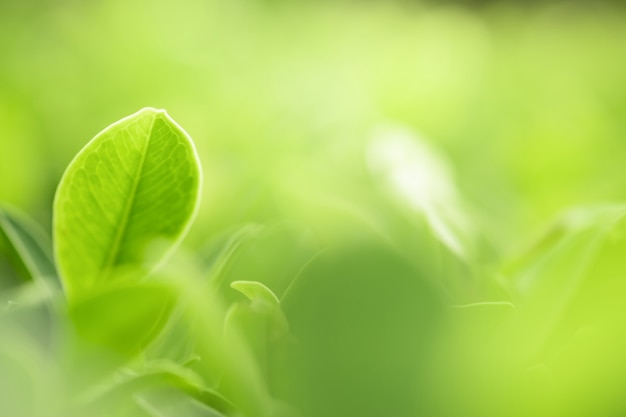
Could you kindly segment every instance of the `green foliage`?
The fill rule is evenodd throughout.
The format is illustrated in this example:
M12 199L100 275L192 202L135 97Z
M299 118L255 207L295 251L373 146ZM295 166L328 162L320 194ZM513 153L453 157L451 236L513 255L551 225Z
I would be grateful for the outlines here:
M54 205L54 229L55 253L65 288L70 297L77 297L108 281L114 270L128 266L137 267L149 262L146 252L155 241L163 240L167 243L158 247L159 253L151 254L158 262L164 253L179 241L188 227L198 205L201 175L196 153L190 138L165 112L148 108L115 123L96 136L76 157L65 172L56 194Z
M149 365L139 373L135 372L129 373L89 396L88 401L94 413L101 407L116 408L117 416L123 413L138 412L140 408L147 413L162 413L169 416L171 408L186 407L193 407L205 413L198 415L220 416L233 414L235 410L232 404L218 393L205 387L202 378L188 368L173 362L162 361ZM137 408L130 407L126 397L129 391L142 392ZM164 398L159 398L158 393L166 394ZM161 406L153 404L160 402ZM166 404L171 402L175 404Z
M102 290L94 296L84 298L70 307L68 314L75 326L78 335L86 341L101 346L126 356L136 355L149 344L151 338L159 333L171 311L174 302L173 295L169 289L165 287L145 284Z
M626 205L607 205L569 211L563 216L535 246L510 264L506 270L507 284L514 289L519 298L520 313L526 320L516 324L516 343L537 365L542 364L553 376L542 382L541 386L551 390L552 402L567 415L586 414L608 415L624 406L616 388L626 382L625 363L621 353L626 347L626 340L620 331L625 314L626 281L623 268L626 245ZM547 388L553 383L555 388Z
M299 343L295 348L291 365L300 377L298 385L288 388L296 404L301 404L306 415L430 415L435 413L429 386L436 378L429 366L433 358L438 331L445 321L445 313L441 295L429 282L427 276L431 271L418 269L391 248L374 240L349 247L332 248L321 254L309 263L283 297L281 304L289 321L290 328Z
M52 257L52 247L49 239L46 235L34 222L20 214L0 208L0 247L3 253L7 254L12 264L23 279L28 280L47 277L56 277L56 272Z
M175 273L187 275L186 287L179 283L183 278L156 271L187 231L198 205L201 176L194 146L187 134L163 111L145 109L112 125L97 136L74 159L61 180L54 203L54 249L67 301L56 291L47 290L47 278L56 276L48 239L27 219L4 210L0 212L2 249L25 279L36 280L3 295L3 311L0 315L0 329L6 337L0 356L4 376L0 381L0 389L7 394L10 387L35 386L0 407L2 414L17 416L35 415L100 414L108 416L171 416L180 415L218 417L241 415L266 415L271 406L259 384L255 363L246 361L247 353L237 338L237 328L231 328L227 346L220 339L220 307L215 294L217 282L231 251L226 247L220 261L212 267L211 282L200 284L189 263ZM23 345L30 345L43 362L59 360L60 367L48 372L65 381L58 394L39 382L36 369L22 367ZM32 398L43 396L43 405L57 394L57 407L48 411L32 411ZM197 315L207 312L203 304L213 299L215 303L211 316L201 322L204 328L196 329ZM172 346L183 345L183 351L196 353L177 362L171 362ZM264 293L248 283L241 288L253 296ZM201 332L200 338L188 332L189 327ZM195 366L202 361L197 373L187 366ZM219 392L230 395L233 402Z
M519 255L508 258L497 274L484 278L478 265L480 242L449 206L445 219L436 207L444 203L431 194L423 201L415 184L396 182L400 174L411 172L426 161L417 148L404 147L403 163L387 166L382 188L393 193L387 211L398 214L384 222L345 215L355 209L323 203L324 219L354 221L341 227L352 233L325 245L315 244L296 223L275 228L247 225L212 239L208 249L193 257L181 254L168 262L169 254L185 234L199 204L200 168L191 139L162 111L145 109L106 128L76 156L62 178L54 204L54 250L63 288L49 284L58 278L48 238L31 220L13 210L0 210L1 249L23 281L2 292L0 360L0 392L20 392L3 404L2 413L18 417L100 413L105 416L278 417L305 415L484 415L495 411L500 416L571 415L578 409L606 415L623 407L616 389L587 390L589 379L597 386L616 387L626 383L626 363L621 359L626 340L619 335L626 287L621 269L624 247L624 205L616 205L574 210L557 223L538 242ZM266 257L278 250L297 258L300 270L276 268ZM331 241L329 230L314 217L310 224L326 242ZM383 156L394 139L385 138L377 145ZM577 365L589 357L600 358L590 367ZM449 178L439 177L439 187L454 187ZM268 282L235 278L256 274ZM272 270L287 275L279 279L268 275ZM53 379L63 377L63 385L53 388Z
M390 2L283 2L215 0L148 1L96 0L89 2L1 2L0 37L4 60L0 70L0 179L0 272L0 417L152 417L156 416L263 417L429 416L446 417L612 417L626 414L623 388L626 382L624 223L626 182L623 176L626 62L622 57L626 34L623 9L561 5L530 6L508 2L482 8ZM83 148L95 128L147 104L168 108L194 137L194 142L164 111L145 109L110 126Z
M230 284L232 288L240 292L244 295L253 303L261 304L270 308L278 308L279 301L275 294L268 288L260 282L252 281L236 281Z

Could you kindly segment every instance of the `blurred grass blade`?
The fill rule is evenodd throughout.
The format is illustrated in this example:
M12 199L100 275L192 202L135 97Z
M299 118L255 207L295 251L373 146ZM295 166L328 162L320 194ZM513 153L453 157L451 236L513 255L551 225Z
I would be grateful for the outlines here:
M39 277L52 277L57 275L53 260L51 243L49 237L40 229L36 223L22 214L15 211L0 207L0 250L6 253L19 275L27 281Z
M155 241L167 241L168 245L160 245L157 258L164 256L184 235L196 211L199 199L201 177L199 162L191 138L162 110L146 108L111 125L95 137L74 159L65 172L55 196L54 209L54 233L55 255L66 291L72 296L82 293L109 277L112 271L120 266L140 264L143 260L148 245Z

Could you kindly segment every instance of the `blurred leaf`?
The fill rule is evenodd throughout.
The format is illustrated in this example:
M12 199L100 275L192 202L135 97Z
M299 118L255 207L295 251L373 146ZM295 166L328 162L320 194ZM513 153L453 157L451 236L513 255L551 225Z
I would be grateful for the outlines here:
M281 305L289 321L290 328L299 343L291 362L283 388L294 403L302 405L303 415L345 416L350 415L431 415L431 364L438 333L445 317L441 294L430 284L427 271L419 270L390 247L377 241L330 249L309 263L282 298ZM288 381L296 377L300 382L295 386Z
M0 249L8 255L14 266L24 279L31 279L45 277L56 277L56 272L52 255L52 246L49 237L30 219L20 213L0 207Z
M622 272L626 266L623 256L626 245L626 206L604 206L594 208L573 210L557 222L537 244L509 264L503 273L507 278L506 284L514 297L518 298L523 329L520 336L529 350L529 354L546 353L560 347L581 327L593 319L597 320L599 312L621 306L614 297L626 296L626 275Z
M224 326L225 338L227 342L241 333L247 345L255 357L259 368L270 387L274 385L276 374L276 362L282 360L281 356L284 352L285 345L290 342L288 331L288 323L279 305L279 300L271 290L261 283L252 281L236 281L231 284L232 288L237 290L249 298L244 302L237 302L231 306L226 316Z
M253 303L257 302L265 304L272 307L278 307L279 301L274 293L262 283L255 281L235 281L231 283L231 287L246 296Z
M179 302L179 307L173 310L168 321L164 326L163 330L155 339L143 352L143 356L147 359L168 359L180 363L192 363L199 359L198 355L195 351L194 346L192 342L194 338L193 333L195 327L191 325L189 318L185 313L183 306Z
M228 415L235 414L235 408L233 404L216 391L209 389L201 378L191 370L174 362L166 361L159 361L146 364L138 373L134 372L116 376L110 385L99 386L82 398L82 402L86 404L87 410L118 409L118 410L128 408L130 399L139 394L153 391L157 389L165 389L174 388L210 408Z
M227 275L230 268L235 261L243 245L249 240L257 235L263 228L261 225L246 225L228 236L225 242L219 241L220 249L215 251L211 258L209 270L209 281L212 288L218 290L222 286L223 282Z
M198 206L201 179L199 162L191 139L164 111L146 108L111 125L95 137L75 158L65 172L55 196L54 209L54 226L55 254L66 291L74 297L109 279L113 270L123 266L140 264L144 259L148 244L158 240L166 241L156 262L182 238Z
M393 124L384 124L373 128L371 141L367 144L366 153L370 174L380 189L385 206L380 209L385 217L388 231L398 248L410 258L417 250L424 255L427 250L432 255L421 258L419 267L428 267L437 271L433 284L442 288L453 304L477 302L487 297L500 297L499 291L481 269L490 248L486 240L479 231L455 178L453 168L447 156L437 148L436 144L406 126Z
M70 307L69 315L73 322L80 337L94 345L106 348L126 357L136 354L150 342L159 332L166 322L175 302L175 297L171 289L153 284L144 284L130 286L109 288L103 292L83 298Z
M228 304L241 300L240 293L231 290L230 286L233 282L243 280L256 281L270 288L279 298L308 259L315 253L310 230L294 222L269 223L265 226L255 225L247 226L234 234L231 239L238 242L234 255L228 255L227 268L219 268L219 260L215 262L210 274L212 280L216 270L220 270L218 279L220 287L220 294ZM227 255L226 250L228 246L224 246L224 255Z
M233 335L226 340L224 333L224 318L226 313L216 292L209 286L203 273L192 268L177 267L177 271L172 272L170 285L176 288L179 295L179 306L181 307L180 328L169 334L163 334L167 338L175 338L178 333L190 337L188 341L197 360L189 361L188 367L198 373L209 387L216 388L236 406L245 416L258 417L269 417L270 399L254 358L244 340L237 335ZM168 271L173 266L169 262L164 271ZM185 270L186 274L180 274L179 270Z
M373 133L374 137L368 148L368 157L373 174L381 180L389 190L415 214L422 215L438 240L457 256L465 260L475 251L476 232L463 208L463 203L452 175L452 169L447 159L428 142L404 126L379 126Z
M510 291L517 298L518 314L514 332L501 337L510 340L508 349L524 363L550 369L550 377L545 384L552 394L549 403L563 415L587 415L610 416L623 414L626 407L618 388L626 384L626 364L623 353L626 343L623 333L623 318L626 314L626 257L626 205L609 205L573 210L564 215L535 245L512 261L504 271ZM543 397L527 395L526 408L542 409L546 404L539 402Z
M8 338L3 327L14 328L28 338L29 342L45 351L51 348L60 340L59 329L59 316L54 304L62 299L60 289L53 290L50 285L40 280L36 280L22 284L18 287L2 293L0 299L0 328L0 334Z
M140 407L148 413L152 417L226 417L228 416L210 407L194 398L179 390L171 388L156 388L137 395L136 400Z

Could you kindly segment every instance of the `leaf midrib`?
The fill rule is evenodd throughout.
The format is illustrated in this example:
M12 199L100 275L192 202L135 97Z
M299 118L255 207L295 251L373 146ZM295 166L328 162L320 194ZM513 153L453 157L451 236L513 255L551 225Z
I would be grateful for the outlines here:
M154 115L151 122L139 164L134 176L129 198L127 200L122 213L122 218L119 224L110 250L101 269L100 277L105 276L108 274L119 256L119 254L121 243L126 234L129 218L135 202L137 191L142 176L141 174L143 170L149 146L152 136L153 129L158 115Z

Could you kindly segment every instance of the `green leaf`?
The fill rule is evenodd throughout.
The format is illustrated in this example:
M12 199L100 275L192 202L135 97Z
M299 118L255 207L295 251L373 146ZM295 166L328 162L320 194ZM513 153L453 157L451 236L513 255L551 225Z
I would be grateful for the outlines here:
M18 273L26 280L43 277L50 277L57 276L53 260L50 239L38 225L24 215L15 211L0 207L0 250L5 251Z
M129 286L108 289L100 293L86 297L73 304L70 308L69 315L73 322L79 336L94 345L106 348L123 356L129 356L137 353L149 343L165 324L174 304L175 296L171 289L155 284L142 283Z
M268 417L270 404L267 391L248 345L240 338L235 338L225 335L224 313L214 291L206 291L206 287L199 276L190 275L176 281L176 285L180 285L181 297L186 308L185 315L186 319L192 327L191 341L200 360L189 366L213 386L218 383L220 392L234 403L243 415L263 417Z
M55 197L53 220L55 255L65 289L72 298L110 279L113 272L123 267L137 265L146 260L146 249L158 248L150 268L160 261L182 238L189 226L198 206L201 181L201 171L194 145L185 131L162 110L146 108L113 124L97 135L73 160L63 176ZM149 247L151 243L162 241L168 244Z
M242 302L237 302L231 306L225 318L224 325L224 336L227 343L233 339L242 336L254 355L258 366L266 381L270 383L275 376L274 364L282 352L284 344L289 342L288 323L286 318L280 308L279 301L275 294L262 283L254 281L235 281L230 285L249 299Z
M269 306L278 307L279 301L275 294L270 289L260 282L256 281L235 281L231 283L231 287L244 295L252 302L259 302Z

